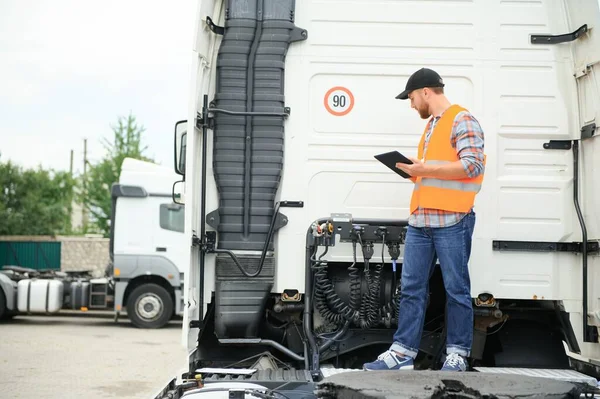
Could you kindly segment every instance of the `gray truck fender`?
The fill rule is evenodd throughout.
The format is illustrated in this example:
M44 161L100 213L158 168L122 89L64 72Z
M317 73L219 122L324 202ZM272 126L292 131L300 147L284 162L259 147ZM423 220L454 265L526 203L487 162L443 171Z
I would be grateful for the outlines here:
M176 265L166 257L155 255L122 255L114 254L114 268L119 270L119 275L114 276L121 280L130 280L142 275L155 275L163 277L167 281L174 287L179 288L181 285L180 272Z
M6 304L7 310L14 311L17 305L15 300L16 296L17 288L16 284L7 276L4 274L0 273L0 288L3 292L6 300Z
M182 281L180 277L180 273L175 264L168 259L162 256L148 255L122 255L114 254L114 270L119 269L119 274L114 276L119 280L115 283L114 303L116 311L120 310L125 305L123 302L125 291L129 282L137 277L145 275L154 275L162 277L174 287L176 294L181 285Z

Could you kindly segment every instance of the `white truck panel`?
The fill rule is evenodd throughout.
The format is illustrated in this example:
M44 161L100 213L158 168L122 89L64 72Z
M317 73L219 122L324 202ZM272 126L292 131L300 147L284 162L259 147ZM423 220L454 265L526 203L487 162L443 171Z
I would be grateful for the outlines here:
M291 46L286 64L286 101L294 115L308 115L304 118L289 118L286 127L285 172L280 191L280 199L305 199L304 209L285 209L291 223L278 233L276 254L287 259L284 273L277 273L275 292L289 288L304 289L303 248L297 244L312 220L337 212L347 212L362 218L407 218L413 183L401 179L375 160L372 155L393 149L414 156L425 123L407 103L394 99L412 72L425 65L434 68L445 78L447 97L471 110L485 131L487 160L485 181L476 202L477 220L471 264L473 297L486 290L498 298L541 299L578 298L580 290L581 259L571 254L504 253L492 250L491 240L556 241L578 241L581 235L573 204L573 168L571 151L545 150L542 145L550 140L567 140L577 137L577 103L574 99L575 82L572 78L572 62L558 46L539 46L528 43L530 33L567 32L571 28L562 17L562 9L554 10L544 2L360 2L314 1L297 3L296 24L308 30L309 40ZM324 95L335 86L347 87L354 97L354 107L346 115L336 116L326 110ZM329 259L351 259L348 247L331 250ZM561 267L568 269L574 283L560 278Z
M308 31L308 40L290 46L286 60L285 97L292 114L286 122L284 169L277 200L303 200L306 206L281 210L290 222L276 234L275 251L278 266L273 292L293 289L304 290L304 242L306 231L313 220L345 211L358 218L407 219L412 186L379 164L372 155L396 149L407 155L414 155L426 121L420 119L408 103L394 99L414 71L426 65L438 71L444 77L448 99L469 109L480 122L485 132L487 161L484 184L476 202L477 218L470 267L473 296L489 291L497 298L562 300L584 353L600 359L599 345L582 343L581 255L570 253L504 252L492 250L492 240L563 242L583 240L573 201L573 151L543 149L548 141L580 139L580 126L600 118L600 79L597 74L600 51L599 35L594 29L574 42L558 45L531 45L529 34L561 34L571 32L586 22L591 29L600 19L596 1L420 1L296 1L295 25ZM193 122L202 108L202 95L214 98L214 64L220 36L212 34L203 22L197 25L188 120ZM597 138L580 143L580 200L591 241L600 239L600 223L595 214L600 195L594 170ZM184 337L191 351L196 346L195 331L189 331L188 321L197 319L214 292L214 256L207 256L203 289L204 304L199 304L198 257L196 249L191 251L191 270L186 276L188 311L184 324ZM199 232L200 165L201 135L198 129L188 139L186 179L193 192L187 194L186 236ZM600 267L598 257L589 256L589 311L600 310ZM207 211L218 208L218 197L212 173L212 131L208 129ZM334 107L328 92L340 85L350 91L354 106L347 113L335 116L334 108L345 112L349 106ZM199 19L209 14L218 25L224 25L223 10L215 1L199 1ZM327 259L351 261L350 245L331 247ZM375 257L381 257L381 245L375 245ZM584 74L576 80L574 74Z

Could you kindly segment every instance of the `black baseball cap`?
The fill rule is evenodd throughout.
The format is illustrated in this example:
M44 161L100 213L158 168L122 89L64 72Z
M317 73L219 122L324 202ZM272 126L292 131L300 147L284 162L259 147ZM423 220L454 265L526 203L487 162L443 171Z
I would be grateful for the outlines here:
M421 68L421 69L413 73L409 78L406 84L405 90L394 98L404 100L408 99L408 95L413 91L419 89L427 87L445 87L443 80L438 73L430 69L426 68Z

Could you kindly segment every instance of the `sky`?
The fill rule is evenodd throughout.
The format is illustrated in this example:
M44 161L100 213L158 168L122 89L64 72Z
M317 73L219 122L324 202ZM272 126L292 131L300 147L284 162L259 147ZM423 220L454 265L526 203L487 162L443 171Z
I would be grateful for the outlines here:
M195 4L194 0L157 1L139 0L1 0L0 5L0 161L10 160L24 167L42 167L63 170L69 170L70 151L74 149L74 172L81 173L83 163L83 140L87 138L89 162L97 161L105 154L100 139L112 136L111 124L117 123L117 118L132 113L145 128L144 139L148 149L146 154L161 164L170 167L173 163L173 130L175 122L186 117Z
M146 155L169 167L173 166L173 133L175 121L186 118L195 5L195 0L158 1L126 0L51 0L1 0L0 5L0 161L10 160L26 168L41 167L69 171L70 151L74 149L74 172L82 172L84 139L87 139L89 162L98 161L104 154L101 138L112 138L111 125L115 124L120 116L134 115L145 128L143 139L148 148Z

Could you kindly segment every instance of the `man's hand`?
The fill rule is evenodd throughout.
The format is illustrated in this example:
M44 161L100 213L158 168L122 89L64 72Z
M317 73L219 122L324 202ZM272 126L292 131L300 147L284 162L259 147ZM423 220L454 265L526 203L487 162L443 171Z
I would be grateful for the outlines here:
M396 163L396 168L400 169L408 174L413 177L421 177L426 176L429 171L429 167L418 159L413 157L406 157L414 163L412 164Z

